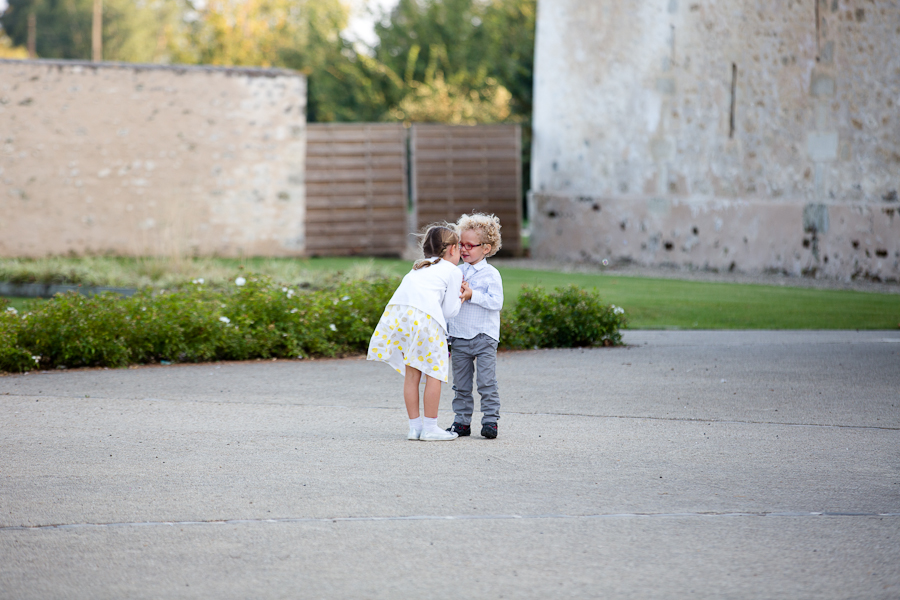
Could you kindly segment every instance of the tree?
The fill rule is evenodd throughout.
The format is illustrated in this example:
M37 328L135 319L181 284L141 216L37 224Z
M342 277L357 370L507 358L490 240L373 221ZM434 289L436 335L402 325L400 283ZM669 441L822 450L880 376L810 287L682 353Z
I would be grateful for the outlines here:
M494 0L490 2L475 0L401 0L388 16L375 27L379 42L375 49L375 57L394 72L402 73L407 90L400 101L407 105L402 114L423 113L424 106L417 111L408 106L417 99L438 109L437 118L447 107L447 101L436 101L444 92L437 88L444 86L449 96L466 98L468 103L486 103L483 111L485 122L500 120L529 121L531 109L534 33L536 0ZM510 104L507 116L501 118L495 103L508 95ZM394 110L388 113L395 116L401 114Z
M0 18L0 24L15 45L23 46L27 43L29 14L34 14L36 19L36 54L43 58L76 59L89 60L91 56L91 36L93 0L9 0L7 8ZM169 37L179 28L184 10L181 0L154 0L137 4L132 0L105 0L103 25L104 59L128 62L168 62Z
M478 89L470 89L463 77L457 76L454 81L447 81L443 72L437 68L438 57L447 55L441 48L431 48L432 63L426 70L424 81L420 82L410 79L406 81L406 93L397 105L387 113L388 118L408 122L433 122L453 124L495 123L510 120L512 116L510 107L511 96L508 90L489 77L478 80ZM418 47L413 46L413 57Z
M302 71L308 75L308 121L333 121L379 120L389 101L381 87L372 82L385 78L378 65L356 53L339 34L347 25L349 13L347 6L339 0L248 0L242 3L231 0L209 0L189 25L186 35L172 40L172 54L174 62L233 66L279 67Z
M485 32L486 61L490 66L490 75L510 91L513 99L513 112L530 121L532 110L534 53L537 0L494 0L485 11L483 28Z
M16 45L26 46L28 33L28 14L34 14L37 22L36 50L38 57L80 59L90 58L91 48L91 16L92 0L8 0L8 5L0 20L0 24Z
M472 87L472 78L484 59L484 36L481 28L483 12L481 4L475 0L401 0L390 13L389 20L376 24L376 33L380 39L375 49L375 57L397 73L403 73L406 81L425 81L429 69L434 69L438 61L447 78Z
M190 27L188 43L181 45L175 55L176 60L183 62L235 66L289 66L299 69L308 69L321 58L323 47L337 42L341 30L347 25L347 10L339 0L208 0Z

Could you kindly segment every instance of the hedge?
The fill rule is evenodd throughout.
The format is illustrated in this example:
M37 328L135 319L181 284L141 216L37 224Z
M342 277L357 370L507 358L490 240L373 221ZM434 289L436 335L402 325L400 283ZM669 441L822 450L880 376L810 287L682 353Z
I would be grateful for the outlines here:
M89 297L72 292L32 306L20 314L0 297L0 370L11 372L67 367L114 367L161 362L196 362L266 358L331 357L364 353L376 323L396 287L397 278L345 283L326 290L305 291L283 286L266 276L250 275L237 278L229 289L208 289L198 282L172 291L143 291L127 299L110 293ZM550 292L537 288L525 288L515 307L502 315L502 347L510 349L610 345L621 344L620 328L625 326L622 308L602 305L597 294L573 286Z

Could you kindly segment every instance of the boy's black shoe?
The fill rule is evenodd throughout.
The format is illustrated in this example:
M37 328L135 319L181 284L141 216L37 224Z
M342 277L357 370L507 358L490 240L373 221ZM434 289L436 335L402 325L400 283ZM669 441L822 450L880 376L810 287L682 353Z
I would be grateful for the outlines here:
M491 423L484 423L482 426L481 435L488 439L495 439L498 434L498 427L496 422Z
M471 429L470 425L464 425L455 421L446 431L451 432L457 433L459 437L470 436L471 434Z

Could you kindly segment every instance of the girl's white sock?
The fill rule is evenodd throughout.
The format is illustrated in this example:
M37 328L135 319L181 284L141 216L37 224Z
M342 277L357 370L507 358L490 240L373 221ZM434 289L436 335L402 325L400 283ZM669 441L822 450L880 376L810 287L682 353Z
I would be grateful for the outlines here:
M423 417L423 431L432 432L436 431L440 431L440 430L437 424L437 418L431 418Z
M423 425L422 416L413 419L409 419L409 425L411 429L418 431L422 431Z

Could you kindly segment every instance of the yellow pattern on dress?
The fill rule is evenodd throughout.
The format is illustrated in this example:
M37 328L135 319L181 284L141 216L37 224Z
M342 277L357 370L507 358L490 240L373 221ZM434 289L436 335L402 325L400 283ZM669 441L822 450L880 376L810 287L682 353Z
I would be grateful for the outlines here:
M449 371L446 341L446 336L441 326L421 310L407 306L389 305L379 321L371 338L367 359L386 362L402 375L405 375L403 365L409 365L436 379L448 382Z

